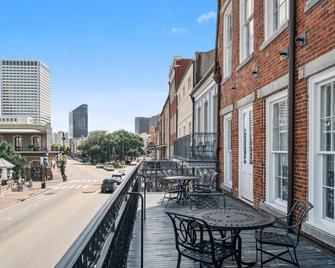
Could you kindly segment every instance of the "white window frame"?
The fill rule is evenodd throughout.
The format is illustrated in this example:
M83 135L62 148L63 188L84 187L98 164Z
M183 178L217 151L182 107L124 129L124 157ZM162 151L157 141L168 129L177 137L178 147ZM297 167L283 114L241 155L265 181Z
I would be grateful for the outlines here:
M231 113L224 115L224 185L230 189L232 188L232 148L228 149L228 142L229 136L230 138L230 144L232 143L232 113ZM228 121L230 121L231 122L230 131L230 136L228 134ZM227 156L230 152L231 157L229 162L229 160L228 156Z
M308 223L332 235L335 235L335 227L334 220L330 220L323 218L323 196L322 191L323 185L322 168L320 168L321 160L323 154L320 154L320 106L320 89L322 85L335 80L335 66L311 77L308 82L309 104L309 154L308 197L309 201L314 205L314 207L309 214Z
M244 2L248 0L243 0L241 1L240 2L240 63L241 63L249 57L251 56L254 51L254 36L253 34L252 39L248 40L247 32L246 28L247 29L246 25L250 25L251 23L251 27L254 34L254 22L253 24L254 16L254 0L250 0L252 4L252 9L251 16L245 19L246 13ZM250 46L251 51L249 53L247 46L247 41L251 41Z
M287 203L275 198L276 193L274 169L275 161L274 163L273 145L273 105L286 99L287 99L287 89L271 96L266 99L266 195L265 202L270 206L278 210L287 213Z
M271 38L271 36L275 35L276 33L281 31L281 29L287 22L289 18L289 0L286 0L287 4L287 8L286 13L287 17L285 21L282 22L282 24L278 24L278 28L274 29L274 1L278 1L276 0L264 0L264 25L265 41Z
M230 77L232 72L232 22L233 24L232 17L232 3L230 3L226 9L223 16L223 20L224 26L223 24L224 31L223 35L224 35L223 43L224 51L224 60L223 58L224 68L223 77L226 78ZM231 20L230 23L231 30L230 35L230 42L228 42L228 29L229 31L228 25L228 21L229 15Z

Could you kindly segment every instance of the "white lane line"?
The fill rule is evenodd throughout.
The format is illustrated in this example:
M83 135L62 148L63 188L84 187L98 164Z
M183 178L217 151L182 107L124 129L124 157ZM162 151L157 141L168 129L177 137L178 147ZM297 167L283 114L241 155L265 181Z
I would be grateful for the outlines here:
M68 186L67 185L60 188L61 189L66 189Z
M96 179L92 182L97 182L99 180Z
M56 186L52 188L56 190L58 189L62 186Z
M88 187L90 185L86 185L82 187L84 188L84 189Z
M78 189L82 187L82 185L78 185L77 187L76 185L76 189Z
M68 188L71 189L75 187L75 185L72 185Z
M88 180L87 181L87 182L91 182L93 180L90 179Z

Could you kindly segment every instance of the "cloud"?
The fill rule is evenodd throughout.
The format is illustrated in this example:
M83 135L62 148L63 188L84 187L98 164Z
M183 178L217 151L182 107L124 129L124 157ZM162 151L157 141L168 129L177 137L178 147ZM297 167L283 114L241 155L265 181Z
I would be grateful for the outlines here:
M197 22L200 24L204 22L204 21L213 20L211 19L215 20L216 18L216 12L210 11L212 12L210 12L206 14L202 14L197 18Z
M169 32L171 33L169 34L176 35L183 35L189 32L188 31L186 28L178 27L174 27L172 28L171 28Z

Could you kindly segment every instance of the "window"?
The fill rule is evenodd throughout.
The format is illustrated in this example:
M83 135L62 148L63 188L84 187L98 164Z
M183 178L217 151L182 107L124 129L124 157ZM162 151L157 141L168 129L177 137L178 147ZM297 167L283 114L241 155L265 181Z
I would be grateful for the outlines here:
M32 138L32 142L33 148L34 151L38 151L40 148L39 149L40 145L40 137L36 136Z
M231 2L225 11L224 16L224 62L224 72L223 74L225 79L231 75L232 67L232 11Z
M227 185L230 189L232 186L232 134L231 136L232 128L232 116L231 114L224 116L224 184Z
M265 0L265 34L266 39L270 38L279 28L287 22L288 18L288 12L289 4L288 0Z
M208 111L208 102L205 102L204 105L204 132L207 133L208 131L208 121L209 123L208 116L209 116Z
M239 2L241 3L240 7L240 58L240 62L242 62L250 56L253 52L253 38L254 34L253 23L253 0L244 0Z
M22 151L22 137L16 136L18 137L14 137L14 147L16 151Z
M197 128L198 132L201 132L201 109L199 106L198 108L197 123Z
M309 134L310 146L309 159L311 159L309 165L309 198L315 207L308 220L313 225L335 236L335 222L334 199L335 187L334 182L335 160L335 67L310 78L309 85Z
M281 210L286 211L288 195L288 141L288 112L286 91L283 91L267 99L267 153L267 192L266 196L267 202Z

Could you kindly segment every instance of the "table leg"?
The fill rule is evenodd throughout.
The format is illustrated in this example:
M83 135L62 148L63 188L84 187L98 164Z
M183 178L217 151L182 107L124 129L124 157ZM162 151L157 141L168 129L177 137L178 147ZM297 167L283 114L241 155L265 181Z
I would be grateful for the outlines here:
M237 238L238 242L238 251L239 261L243 266L250 267L254 266L258 263L255 261L247 262L242 260L242 240L240 235L240 231L236 231Z

